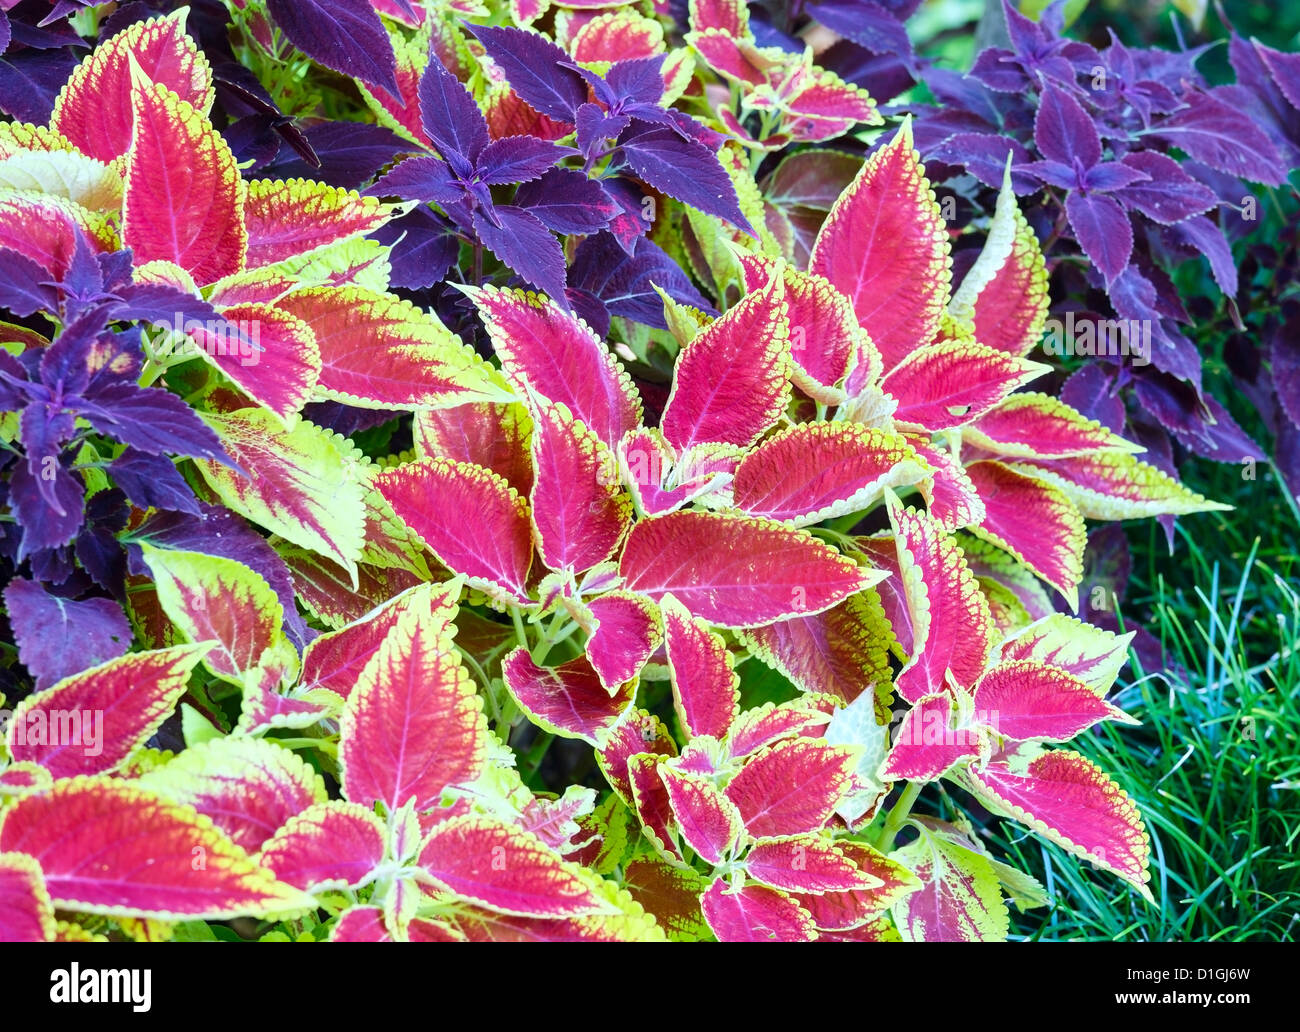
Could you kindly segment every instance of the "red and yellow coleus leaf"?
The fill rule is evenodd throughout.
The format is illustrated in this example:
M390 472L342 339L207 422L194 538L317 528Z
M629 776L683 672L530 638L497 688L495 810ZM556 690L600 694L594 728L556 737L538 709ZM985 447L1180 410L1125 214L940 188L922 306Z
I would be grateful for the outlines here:
M664 35L662 26L658 22L632 11L623 10L599 14L576 31L567 47L575 62L608 62L653 56L664 51Z
M868 508L883 495L885 488L909 486L924 476L927 468L903 436L853 423L813 422L797 424L777 432L747 453L736 468L732 488L735 506L750 515L768 517L796 526L805 526Z
M753 39L752 32L749 25L748 10L745 0L689 0L689 20L691 28L700 32L712 29L722 30L728 35L737 39Z
M212 76L208 61L185 31L186 8L166 17L136 22L99 45L76 68L56 98L50 128L68 139L83 153L106 163L127 152L132 143L132 66L149 82L165 87L202 116L206 116L214 100Z
M928 514L936 518L949 532L978 523L985 517L984 504L964 467L949 448L915 435L908 435L907 440L917 454L929 467L927 474L920 480L917 486L926 502Z
M704 622L692 617L687 609L671 593L663 596L660 605L664 626L664 638L673 692L673 704L684 732L691 738L705 734L720 739L726 736L739 710L739 679L734 670L734 659L724 640L709 629Z
M364 544L365 494L352 445L302 419L287 430L269 411L250 408L205 416L243 473L211 460L195 460L213 493L228 507L287 540L342 565L353 575Z
M375 654L403 612L417 604L427 604L426 597L439 590L435 586L426 584L406 591L339 629L321 634L309 643L303 653L299 687L307 690L325 689L345 699L351 694L368 662Z
M1094 453L1066 458L1025 461L1014 466L1022 472L1060 487L1086 518L1108 520L1139 518L1163 514L1182 515L1198 512L1231 510L1231 506L1211 501L1185 487L1171 476L1125 452Z
M769 703L741 712L733 722L726 744L732 759L742 759L768 746L788 739L819 736L830 720L834 700L830 700L830 705L822 705L828 697L808 695L779 704Z
M395 568L380 568L364 564L355 566L355 577L345 568L306 549L281 545L278 550L290 570L294 582L295 594L311 614L327 626L337 630L365 617L370 611L419 583L421 578L407 570Z
M641 425L641 401L630 378L607 348L581 319L560 309L554 301L531 292L488 288L470 291L506 376L512 383L528 387L551 402L562 403L608 446L615 447L627 432Z
M221 317L249 338L247 344L237 339L226 329L216 333L216 328L198 327L189 331L189 336L198 346L203 356L220 370L251 398L285 420L303 407L316 389L322 370L321 356L316 338L310 326L292 314L264 303L244 303L220 308Z
M1140 446L1128 441L1054 397L1036 392L1016 392L962 430L963 441L1001 456L1034 460L1083 456L1106 450L1137 452L1142 450Z
M702 912L718 940L722 942L757 942L772 941L787 942L814 941L817 936L811 917L793 898L785 893L758 884L746 884L740 887L730 887L724 879L718 878L701 897Z
M827 404L839 403L846 397L841 386L854 363L869 365L880 358L859 325L849 300L823 277L786 266L784 272L785 297L789 312L792 366L791 377L796 386L814 400ZM761 255L745 251L738 256L745 273L746 291L760 290L772 279L775 262Z
M1003 635L1016 633L1033 622L1055 612L1055 608L1042 582L1022 564L1005 551L985 540L961 533L957 539L970 567L987 599L996 625Z
M111 772L121 767L157 730L174 709L187 687L190 673L202 657L208 646L182 646L124 655L71 676L20 701L9 720L5 743L13 761L37 763L56 778Z
M1015 200L1009 160L986 240L980 254L954 293L946 311L958 323L970 327L975 340L988 347L1019 356L1027 354L1040 340L1049 305L1045 261L1036 237Z
M933 433L963 425L978 418L1000 403L1019 387L1049 371L1049 367L966 340L945 340L919 348L906 356L885 375L881 388L899 401L893 417L897 422Z
M575 418L566 405L542 402L533 405L534 426L531 444L534 472L530 511L539 555L550 570L581 573L612 556L632 522L632 503L619 481L614 453L598 436Z
M640 751L627 759L627 777L630 793L630 806L641 826L643 834L659 856L674 865L685 865L684 856L677 842L676 823L667 789L658 772L665 759L664 755Z
M280 881L312 893L328 889L355 888L366 883L385 857L387 831L371 809L356 803L331 801L319 803L288 819L263 846L259 859Z
M29 854L39 863L52 902L58 909L165 920L193 918L213 920L249 915L266 916L305 911L314 907L312 898L278 881L206 818L126 782L109 779L78 777L59 781L50 791L20 800L0 815L0 852L14 851Z
M927 782L936 780L957 764L989 753L992 742L986 726L970 719L970 714L963 713L960 717L955 713L952 696L946 694L931 694L918 699L905 716L894 737L878 776L883 781Z
M46 151L19 151L7 157L0 157L0 188L31 194L44 194L65 198L95 212L115 212L120 209L123 195L123 184L120 172L114 167L75 151L50 150Z
M1010 552L1047 583L1058 590L1071 608L1077 608L1077 591L1083 575L1083 553L1087 543L1087 535L1083 517L1063 490L995 461L978 461L965 468L985 508L984 518L970 528L970 532L991 541Z
M536 724L561 737L582 739L600 748L604 744L612 729L633 703L636 685L634 681L624 684L613 694L607 689L586 657L582 656L556 667L539 667L523 647L514 650L501 664L505 685L515 700Z
M625 588L659 599L670 592L691 612L719 627L752 627L793 616L820 612L882 579L878 572L863 568L805 532L771 521L691 510L638 522L632 527L619 562Z
M1128 647L1136 632L1119 635L1062 614L1053 613L1036 620L1000 646L1001 662L1028 660L1062 669L1087 684L1096 695L1104 698L1127 660Z
M254 268L270 265L354 237L367 235L387 223L393 215L393 209L374 198L322 183L300 179L282 180L266 179L249 182L245 208L245 221L248 233L247 267Z
M374 476L373 484L395 512L446 567L467 577L471 585L497 597L508 598L517 604L527 599L527 582L533 554L533 537L528 505L508 482L489 469L433 457L382 472ZM473 514L473 518L446 520L446 513Z
M231 736L191 745L172 760L143 774L135 784L177 804L187 805L207 816L240 847L255 853L291 818L326 799L325 785L319 773L296 754L265 739Z
M56 924L53 907L38 864L31 856L16 852L0 853L0 942L54 942L56 935Z
M796 893L795 897L810 913L818 930L844 931L865 926L907 896L921 888L921 882L907 867L864 843L842 839L835 842L836 848L851 860L862 874L873 879L872 887L842 892Z
M677 756L676 743L661 720L643 710L633 708L628 710L609 732L602 747L596 751L597 763L609 783L621 800L630 808L633 804L632 787L629 772L629 760L637 754L648 753L670 757Z
M320 393L355 407L374 408L442 407L477 401L508 402L513 398L497 372L433 316L401 298L355 286L313 287L297 291L277 301L277 307L299 318L311 328L320 351Z
M857 757L854 749L830 746L821 740L801 738L778 743L752 756L727 786L726 795L739 807L747 832L754 837L796 835L821 829L851 786L851 776Z
M532 489L533 469L530 446L533 423L526 407L520 403L497 404L485 402L473 402L446 409L419 410L414 414L413 431L417 458L436 457L463 463L471 463L488 469L505 478L520 495L526 497Z
M74 144L63 135L46 127L20 122L0 123L0 160L32 152L79 152Z
M891 858L912 870L922 883L918 890L905 896L891 907L893 920L904 941L918 942L979 941L1005 941L1009 930L1009 917L993 862L972 847L963 846L955 837L941 833L925 823L913 820L912 824L920 833L916 840L891 854Z
M745 826L737 806L708 778L681 772L666 763L658 763L657 771L666 791L671 811L682 840L709 864L718 865L729 855L744 834Z
M889 507L911 640L910 660L894 682L901 695L913 703L923 696L945 690L949 673L962 688L971 686L983 671L992 646L993 629L988 605L957 544L933 517L892 502Z
M163 85L141 81L131 90L130 101L134 124L126 165L126 184L122 212L122 238L137 264L159 259L170 261L191 273L198 284L210 284L243 268L248 239L244 221L245 185L228 144L202 113Z
M624 591L613 591L587 601L585 607L590 619L594 621L586 647L587 657L607 691L616 692L620 686L636 677L663 640L655 604L644 596Z
M455 600L459 587L454 581L449 588L414 603L401 616L363 672L344 709L340 725L339 760L344 791L350 801L368 805L378 799L391 813L412 798L418 810L435 805L446 787L477 779L484 766L488 731L477 692L453 645Z
M540 917L580 916L608 910L608 905L592 889L578 867L563 860L530 833L484 818L458 817L437 825L424 840L417 862L436 888L506 914Z
M725 314L700 332L678 357L673 384L660 424L664 437L679 453L701 443L719 443L747 447L775 424L789 397L790 331L783 281L775 277L763 290L752 292Z
M969 767L959 780L981 803L1022 823L1075 854L1115 873L1148 897L1150 842L1145 826L1131 798L1095 764L1074 752L1054 749L1034 757L1015 756L993 761L979 771Z
M804 617L798 616L741 632L741 639L755 656L768 666L781 672L801 691L822 693L850 703L864 692L872 691L880 698L886 697L892 677L888 655L893 633L878 596L873 589L853 595L822 613Z
M1063 669L1030 660L1014 660L991 667L984 675L973 693L978 718L986 722L1000 735L1014 741L1040 740L1058 742L1067 741L1102 720L1111 719L1129 723L1137 722L1098 695L1091 686Z
M831 210L815 241L809 270L825 278L851 301L859 321L881 354L888 369L935 338L947 303L951 273L948 236L937 202L914 149L910 121L905 123L893 139L870 157Z
M733 446L719 445L694 449L678 461L678 456L657 428L639 428L628 433L619 444L617 453L620 473L640 512L647 516L658 516L677 511L690 502L726 485L730 481L741 450Z
M790 892L817 894L828 892L847 892L879 888L885 883L868 871L862 870L839 844L818 835L799 835L758 839L745 857L745 870L749 876L773 888Z
M102 214L92 212L76 202L55 196L25 194L10 190L0 190L0 245L13 250L31 259L62 281L67 272L77 245L78 234L84 234L93 252L103 252L117 249L116 235L112 226Z
M242 684L245 675L256 667L264 654L282 639L283 609L273 589L260 574L236 560L196 552L160 549L142 542L143 558L152 575L161 609L187 640L198 643L215 643L202 658L206 668L218 676Z

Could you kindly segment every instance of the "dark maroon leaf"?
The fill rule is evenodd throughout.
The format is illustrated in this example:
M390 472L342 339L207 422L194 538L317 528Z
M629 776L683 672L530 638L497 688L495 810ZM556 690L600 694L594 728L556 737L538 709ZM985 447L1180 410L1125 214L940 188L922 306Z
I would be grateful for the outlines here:
M480 153L476 170L482 181L491 185L521 183L537 179L564 157L579 153L572 148L562 147L551 142L530 136L508 136L493 141Z
M49 594L41 585L19 577L11 582L4 592L5 605L19 651L19 659L32 675L39 691L72 674L125 654L133 640L130 625L118 604L109 599L95 598L77 601Z
M162 455L152 455L128 447L123 453L109 465L108 470L114 481L132 503L142 509L154 508L199 514L198 503L191 488L169 458Z
M0 248L0 308L8 309L14 316L25 318L38 311L57 312L57 296L54 289L48 282L50 278L48 272L38 264L25 256L9 248Z
M303 132L307 142L320 161L319 166L313 165L287 143L282 146L278 158L260 170L255 178L306 178L349 189L359 188L398 155L414 150L414 145L385 127L355 122L330 121L312 127Z
M618 211L618 207L600 183L589 178L579 170L552 168L536 180L522 184L515 194L514 203L519 207L527 209L549 228L561 234L591 235L603 229Z
M741 212L734 186L715 154L702 144L686 140L670 129L654 127L638 130L638 122L620 138L622 158L636 175L655 189L706 213L723 218L752 235L753 228Z
M1235 297L1238 289L1238 275L1231 249L1219 226L1206 216L1198 215L1172 226L1166 231L1171 239L1188 247L1192 252L1202 254L1208 259L1217 285L1230 298Z
M1125 409L1122 401L1114 392L1114 379L1104 367L1095 363L1090 363L1082 366L1067 378L1060 392L1061 400L1089 418L1095 420L1117 433L1122 432L1125 422Z
M81 401L77 411L99 431L149 454L173 454L204 458L231 463L218 437L180 397L160 388L140 388L128 382L106 384Z
M1127 266L1132 251L1133 241L1132 229L1127 216L1121 206L1109 196L1071 192L1066 200L1066 210L1070 225L1081 248L1110 284Z
M666 328L662 300L653 288L657 285L677 301L712 314L713 310L673 259L650 240L643 237L637 240L633 254L628 255L610 233L601 233L581 241L569 274L572 286L599 298L612 314L655 327Z
M511 205L497 205L495 211L501 226L495 226L478 210L473 217L475 231L488 249L524 279L567 308L565 296L565 265L563 251L558 241L538 218L521 208Z
M379 197L394 196L409 200L447 204L465 199L465 190L445 160L430 156L417 156L405 159L370 187L367 193Z
M418 94L422 125L425 133L438 151L463 174L467 173L490 140L486 121L470 93L442 63L431 44L428 65L419 83Z
M416 290L426 288L442 280L458 258L460 243L450 223L428 208L421 206L406 215L379 228L371 236L379 242L390 246L390 286Z
M1123 187L1118 196L1122 203L1155 221L1166 225L1176 223L1210 210L1217 202L1216 194L1182 170L1178 163L1165 155L1150 151L1138 151L1126 155L1122 160L1123 165L1144 173L1149 179Z
M572 122L579 106L587 101L587 86L580 75L567 66L569 55L551 41L538 34L520 28L470 25L469 29L483 45L488 55L500 68L519 97L542 114L566 122Z
M1034 129L1034 137L1039 150L1045 158L1073 166L1077 160L1086 169L1101 161L1102 148L1095 124L1077 100L1064 90L1049 84L1043 90Z
M50 465L34 475L25 463L20 462L13 467L10 485L9 502L16 521L24 532L17 556L19 561L35 552L68 544L75 538L83 522L84 492L81 480L60 463ZM45 481L56 504L47 504L41 488Z
M1278 185L1285 181L1286 170L1276 147L1264 132L1243 116L1241 110L1209 91L1187 94L1183 108L1155 122L1150 131L1157 139L1179 148L1195 159L1215 169L1268 185Z
M391 41L373 7L364 0L267 0L267 11L294 46L326 67L384 89L396 99L401 98L395 72L395 58Z

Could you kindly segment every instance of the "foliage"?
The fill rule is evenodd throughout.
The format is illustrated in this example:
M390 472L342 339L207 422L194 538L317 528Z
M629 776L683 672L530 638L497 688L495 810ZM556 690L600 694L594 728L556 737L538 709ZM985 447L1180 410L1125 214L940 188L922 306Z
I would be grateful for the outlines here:
M1016 188L1028 173L1069 191L1064 216L1112 286L1126 274L1076 222L1104 228L1119 198L1143 212L1199 193L1149 197L1141 184L1175 175L1151 158L1104 161L1044 28L1007 74L1040 76L1041 162L996 157L989 218L959 231L947 224L915 145L934 120L915 113L884 130L870 156L788 147L828 141L890 116L841 70L790 49L770 11L698 0L681 21L667 7L393 2L267 3L100 10L63 2L45 19L23 3L6 14L24 87L0 133L0 282L4 602L10 628L0 813L5 938L281 936L339 941L532 939L927 940L1007 938L1009 909L1043 902L1041 885L990 852L971 824L999 814L1149 896L1150 836L1131 797L1083 752L1055 746L1133 720L1108 697L1133 636L1066 616L1107 582L1085 563L1087 522L1219 511L1106 422L1030 385L1050 369L1029 359L1048 317L1048 266ZM806 12L846 44L921 71L900 23L917 5L826 1ZM912 813L943 784L965 802L960 812Z

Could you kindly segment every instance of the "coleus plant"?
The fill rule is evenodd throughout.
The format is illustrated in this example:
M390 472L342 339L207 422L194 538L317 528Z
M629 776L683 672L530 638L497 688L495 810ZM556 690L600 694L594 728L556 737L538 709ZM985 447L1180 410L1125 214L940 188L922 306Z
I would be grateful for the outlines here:
M1111 32L1109 45L1100 49L1066 36L1063 3L1050 3L1036 22L1003 0L1004 43L981 52L966 75L936 67L919 73L938 105L907 105L917 116L917 145L959 203L988 211L1010 152L1015 189L1044 245L1053 278L1054 316L1105 326L1121 323L1150 338L1146 348L1108 350L1102 363L1089 363L1064 385L1060 396L1150 450L1152 460L1171 473L1178 457L1188 453L1252 470L1267 457L1203 380L1207 342L1228 337L1238 350L1226 356L1234 372L1254 382L1250 394L1277 439L1274 464L1292 496L1300 483L1293 450L1295 403L1286 347L1274 290L1240 275L1232 244L1252 234L1266 218L1254 185L1284 187L1297 163L1297 58L1236 34L1221 11L1235 83L1213 86L1197 66L1210 44L1170 51L1126 46ZM1201 297L1209 288L1174 275L1177 264L1203 255L1221 304ZM1213 321L1213 333L1199 334L1193 327Z
M7 587L13 664L0 772L1 936L12 939L212 937L212 922L252 916L264 936L336 940L673 939L996 939L1008 935L1007 899L1030 905L1042 889L980 844L973 821L1017 820L1147 894L1147 835L1130 801L1102 771L1061 745L1099 721L1128 719L1104 698L1121 669L1129 640L1055 611L1078 604L1086 523L1216 509L1137 455L1141 449L1060 400L1025 389L1046 368L1027 357L1047 313L1046 266L1005 167L980 255L953 289L950 238L905 122L867 160L792 256L764 220L737 147L662 104L666 66L656 54L600 69L597 50L543 63L541 35L476 26L508 90L553 132L491 150L502 81L467 91L431 11L390 4L396 83L374 67L334 69L359 78L371 104L416 115L367 195L317 179L247 178L209 116L217 89L181 14L132 22L92 50L54 101L49 125L2 125ZM457 285L471 348L434 314L391 292L399 238L385 235L415 215L446 221L470 253L529 185L570 172L619 201L637 182L672 197L648 155L707 154L736 188L731 209L678 208L645 233L620 236L617 217L579 243L567 240L554 297L512 284L527 260ZM706 302L671 254L736 275ZM409 444L333 425L396 414ZM637 385L623 359L667 363L672 386ZM547 111L535 73L574 102L572 130ZM942 780L960 805L930 815Z

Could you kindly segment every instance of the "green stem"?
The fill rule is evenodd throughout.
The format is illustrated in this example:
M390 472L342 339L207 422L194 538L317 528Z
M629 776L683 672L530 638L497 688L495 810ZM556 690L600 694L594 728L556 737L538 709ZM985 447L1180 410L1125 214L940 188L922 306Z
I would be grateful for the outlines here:
M912 808L922 789L922 784L910 781L893 807L889 812L880 833L876 838L874 843L875 847L883 852L887 852L892 845L895 838L910 814Z

